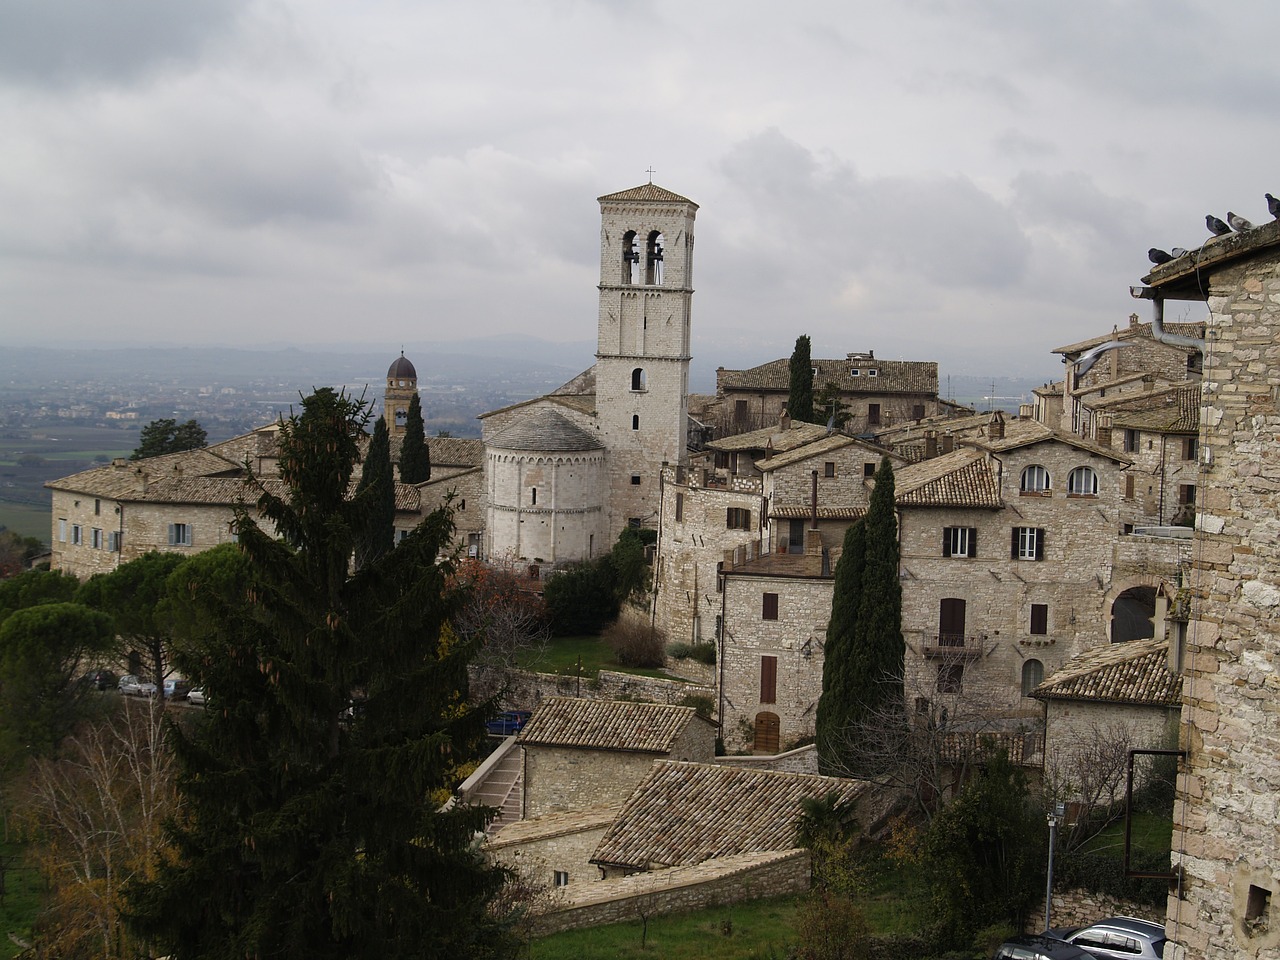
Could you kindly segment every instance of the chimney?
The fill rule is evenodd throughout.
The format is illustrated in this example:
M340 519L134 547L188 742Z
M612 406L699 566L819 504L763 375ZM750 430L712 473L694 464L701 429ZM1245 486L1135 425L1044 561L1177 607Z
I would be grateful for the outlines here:
M987 433L989 439L996 440L1003 439L1005 435L1005 424L1003 414L1000 410L993 411L988 423Z
M779 419L779 430L785 432L791 428L791 419L787 410L785 408L780 412Z
M1099 445L1110 448L1112 444L1112 415L1101 415L1098 419L1098 423L1096 429L1096 441Z
M1136 313L1132 313L1129 317L1129 325L1131 329L1136 328L1139 324L1139 315Z
M951 431L949 430L944 433L942 440L942 453L948 453L953 452L954 448L954 437Z
M924 459L930 459L935 458L939 454L937 430L932 429L925 430Z

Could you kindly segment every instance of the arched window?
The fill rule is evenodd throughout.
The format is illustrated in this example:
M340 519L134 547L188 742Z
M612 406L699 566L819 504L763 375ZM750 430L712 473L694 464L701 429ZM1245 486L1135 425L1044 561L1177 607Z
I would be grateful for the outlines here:
M662 267L663 263L663 252L664 236L658 231L652 231L648 236L646 246L645 269L645 285L660 285L663 281Z
M646 390L646 376L643 368L636 368L632 370L631 383L631 390L635 392L641 392Z
M1026 466L1022 472L1020 482L1020 493L1038 493L1050 491L1050 476L1046 468L1037 464Z
M1098 491L1098 480L1095 471L1089 467L1082 466L1072 470L1068 477L1068 495L1079 496L1096 496Z
M621 282L625 284L631 284L636 282L638 269L639 254L636 248L636 231L628 231L623 235L622 246L621 271Z
M1044 670L1043 663L1036 659L1030 659L1024 662L1022 669L1021 688L1022 696L1027 697L1038 686L1044 681Z

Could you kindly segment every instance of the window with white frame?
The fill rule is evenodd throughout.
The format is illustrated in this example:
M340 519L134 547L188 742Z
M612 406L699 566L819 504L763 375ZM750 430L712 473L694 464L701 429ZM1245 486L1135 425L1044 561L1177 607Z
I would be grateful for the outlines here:
M99 528L91 528L91 545L93 549L102 549L103 545L103 531Z
M193 545L192 529L190 524L184 523L171 523L168 528L168 541L169 545L176 545L189 546Z
M1083 466L1072 470L1068 477L1068 496L1096 496L1098 492L1098 480L1096 472L1091 467Z
M82 545L83 541L82 527L78 524L73 524L71 528L71 544L77 546Z
M970 527L945 527L943 531L942 553L943 557L976 557L977 529Z
M569 875L567 871L553 870L554 878L554 887L564 887L568 885L569 881Z
M1023 469L1020 481L1020 492L1025 494L1030 493L1044 493L1050 491L1050 476L1046 468L1038 464L1032 464Z
M1012 531L1011 558L1019 560L1043 560L1044 554L1045 532L1043 528L1023 527L1013 527Z
M60 518L58 521L58 541L63 543L67 542L68 532L68 521L64 518Z
M120 531L112 531L108 533L107 541L108 545L108 551L117 553L121 552L122 534Z

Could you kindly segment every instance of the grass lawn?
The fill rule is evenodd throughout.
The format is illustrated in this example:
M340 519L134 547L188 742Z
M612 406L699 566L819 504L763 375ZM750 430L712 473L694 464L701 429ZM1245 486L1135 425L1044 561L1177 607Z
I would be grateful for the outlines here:
M554 637L543 649L526 651L517 659L520 668L539 672L572 676L578 673L579 657L581 664L581 676L585 679L594 679L598 671L602 669L656 677L672 678L659 670L620 666L614 661L612 652L601 636L582 636Z
M793 897L782 897L667 916L651 917L648 922L645 946L641 947L643 926L639 920L608 926L562 932L533 942L529 951L530 960L572 957L576 960L622 960L659 957L674 960L760 960L785 957L787 944L794 941L794 922L798 900Z
M29 941L31 926L39 910L43 884L35 870L26 866L23 861L23 849L17 843L0 843L0 855L6 867L0 899L0 960L8 960L19 955L21 949L9 939L10 933Z
M1170 851L1172 837L1172 820L1167 817L1149 813L1134 813L1131 836L1132 849L1166 853ZM1084 849L1091 853L1113 853L1118 857L1122 856L1124 845L1124 824L1122 820L1110 825L1085 845Z

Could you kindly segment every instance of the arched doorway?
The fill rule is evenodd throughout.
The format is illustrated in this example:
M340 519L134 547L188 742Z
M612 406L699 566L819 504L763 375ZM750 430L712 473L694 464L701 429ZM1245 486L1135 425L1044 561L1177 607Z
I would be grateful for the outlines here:
M1154 637L1155 627L1154 623L1155 613L1156 587L1143 585L1129 588L1122 592L1114 601L1111 612L1112 623L1111 638L1114 643Z
M780 741L780 720L777 714L770 712L761 712L756 715L754 728L753 751L759 753L775 754L779 751Z

